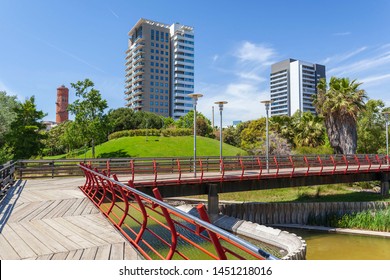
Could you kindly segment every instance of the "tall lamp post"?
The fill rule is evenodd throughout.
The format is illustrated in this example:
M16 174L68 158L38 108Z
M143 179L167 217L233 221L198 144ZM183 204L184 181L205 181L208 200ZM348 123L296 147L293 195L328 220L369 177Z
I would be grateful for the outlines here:
M385 116L386 130L386 150L387 158L386 156L387 165L389 165L389 136L388 131L389 119L390 111L386 111L381 113Z
M192 98L194 103L194 122L193 126L194 134L194 163L193 161L194 177L196 178L196 141L196 118L197 120L196 113L196 108L198 99L203 96L203 94L197 93L188 94L188 96Z
M225 101L216 101L218 102L214 102L214 103L219 105L220 117L220 171L222 171L222 164L221 166L222 160L222 129L222 113L224 104L226 104L229 102Z
M265 101L261 101L261 103L265 104L266 114L266 163L267 173L269 173L269 124L268 126L269 110L270 104L273 103L273 100L263 100Z

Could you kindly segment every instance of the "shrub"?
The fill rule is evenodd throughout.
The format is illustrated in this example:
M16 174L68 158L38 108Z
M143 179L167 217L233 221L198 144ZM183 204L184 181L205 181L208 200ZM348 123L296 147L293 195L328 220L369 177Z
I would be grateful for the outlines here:
M168 128L163 130L157 129L142 129L128 130L118 131L111 134L108 137L109 140L125 137L144 136L163 136L167 137L172 136L188 136L192 135L192 129L182 128Z
M193 134L192 129L184 128L169 128L161 130L161 135L166 137L173 136L189 136Z

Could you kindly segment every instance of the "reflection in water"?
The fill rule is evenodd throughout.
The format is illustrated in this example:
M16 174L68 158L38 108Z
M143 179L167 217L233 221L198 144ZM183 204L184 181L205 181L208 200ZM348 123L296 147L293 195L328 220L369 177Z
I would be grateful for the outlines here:
M307 246L307 259L310 260L390 260L390 238L346 234L336 233L330 233L319 231L295 229L290 228L285 230L296 234L306 240Z

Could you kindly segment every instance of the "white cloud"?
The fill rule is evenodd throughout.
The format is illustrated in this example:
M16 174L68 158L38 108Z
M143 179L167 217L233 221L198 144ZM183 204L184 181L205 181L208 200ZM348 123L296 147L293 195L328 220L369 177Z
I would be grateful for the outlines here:
M109 9L109 10L113 16L117 18L118 20L119 18L119 16L111 9Z
M336 32L338 33L334 33L331 35L336 36L347 36L353 34L350 32Z
M243 41L233 50L227 54L218 54L214 55L211 67L216 71L223 76L220 84L216 81L212 84L204 84L198 83L199 89L204 95L198 102L198 107L201 112L211 120L212 118L212 106L214 106L214 116L215 124L219 125L219 115L218 106L213 103L217 101L228 101L223 110L223 126L232 125L232 121L239 120L244 121L256 119L266 115L264 105L259 102L262 100L269 99L269 86L268 79L270 70L270 66L277 55L276 51L272 48L263 44L257 44L247 41Z
M37 37L33 36L34 37L39 41L48 46L77 61L83 64L100 72L104 74L107 74L104 70L92 64L80 57L72 53L53 44Z
M203 97L199 100L198 105L199 111L211 120L212 118L212 106L214 106L214 115L215 125L219 124L219 116L218 105L213 103L217 101L227 101L229 104L224 105L223 116L223 126L232 125L233 121L239 120L244 121L256 119L266 115L264 107L260 102L260 101L268 98L268 91L262 91L254 85L246 83L231 83L226 86L216 85L212 87L204 88L201 92L205 93Z
M22 95L5 85L5 83L1 81L0 82L0 91L4 91L8 94L6 95L12 96L16 96L18 100L23 102L25 100L25 96Z
M386 74L382 75L377 75L371 76L361 79L361 82L365 83L363 84L373 83L382 82L384 80L390 79L390 74Z
M242 62L253 62L262 64L269 65L270 61L275 55L275 51L271 48L261 44L256 44L246 41L241 44L237 50L236 49L235 56Z
M236 72L235 74L240 78L249 80L253 80L255 82L263 82L267 81L267 79L261 76L259 72L258 74L258 71L251 71L247 72L244 71L240 72Z
M341 65L337 67L330 69L328 72L339 76L347 74L354 74L359 73L365 71L376 71L379 67L384 66L388 67L390 63L390 51L387 49L383 52L369 57L363 58L352 63L348 64ZM383 46L378 49L379 50L383 50Z
M330 63L328 64L326 64L328 70L327 71L328 76L348 77L352 80L355 79L359 82L363 82L361 88L365 90L370 99L382 99L388 107L390 103L389 97L389 89L388 85L390 81L390 44L384 44L379 46L365 46L346 53L332 56L324 61Z
M327 57L322 63L322 64L339 63L343 61L347 60L361 53L366 50L367 50L367 47L365 46L362 47L356 50L353 50L349 52L341 54L337 54L330 57Z

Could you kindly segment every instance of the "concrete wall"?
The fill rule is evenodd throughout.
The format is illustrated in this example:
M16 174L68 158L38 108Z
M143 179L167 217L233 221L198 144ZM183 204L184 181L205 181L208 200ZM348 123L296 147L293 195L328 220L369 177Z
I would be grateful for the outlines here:
M390 202L315 202L311 203L258 203L224 204L219 206L222 214L244 220L264 225L283 224L308 224L309 220L327 224L326 223L327 217L334 214L342 215L347 213L358 212L371 209L385 209L389 207Z
M305 240L295 234L282 230L269 227L248 221L247 221L224 215L220 215L215 220L213 224L225 230L239 235L248 237L257 240L259 240L265 243L281 249L281 254L284 250L282 260L302 260L306 259L306 252L307 246ZM190 204L184 204L177 207L181 210L198 217L198 214L194 207Z

